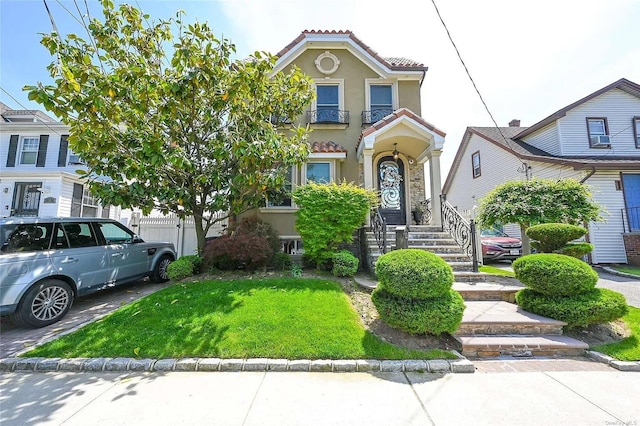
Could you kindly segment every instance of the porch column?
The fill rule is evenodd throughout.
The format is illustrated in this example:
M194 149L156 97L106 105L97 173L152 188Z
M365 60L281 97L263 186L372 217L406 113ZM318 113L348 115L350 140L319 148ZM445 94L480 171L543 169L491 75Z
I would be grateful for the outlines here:
M373 149L364 149L363 152L363 164L364 186L365 189L374 189L373 160L373 156L374 152ZM366 225L370 227L370 217L371 216L367 215L366 220Z
M428 153L429 163L430 188L432 212L432 217L431 226L442 226L442 221L440 196L442 192L441 175L440 162L441 150L433 150Z

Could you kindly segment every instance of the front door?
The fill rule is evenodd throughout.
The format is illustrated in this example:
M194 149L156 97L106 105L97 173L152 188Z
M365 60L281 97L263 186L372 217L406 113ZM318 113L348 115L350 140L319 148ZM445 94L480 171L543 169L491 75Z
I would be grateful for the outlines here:
M41 192L40 192L42 184L40 183L16 183L15 186L11 216L38 216Z
M404 169L402 161L396 161L393 157L389 156L380 159L377 166L378 187L381 197L381 201L380 212L388 225L402 225L406 223L404 184Z
M636 232L640 231L640 174L623 174L622 177L624 192L626 215L628 223L627 224L631 232Z

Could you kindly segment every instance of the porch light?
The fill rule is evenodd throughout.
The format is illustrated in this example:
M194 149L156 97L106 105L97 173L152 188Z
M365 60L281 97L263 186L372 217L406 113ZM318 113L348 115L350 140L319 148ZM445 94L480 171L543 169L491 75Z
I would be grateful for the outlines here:
M394 143L394 147L393 156L394 160L398 160L399 155L399 151L397 149L397 143Z

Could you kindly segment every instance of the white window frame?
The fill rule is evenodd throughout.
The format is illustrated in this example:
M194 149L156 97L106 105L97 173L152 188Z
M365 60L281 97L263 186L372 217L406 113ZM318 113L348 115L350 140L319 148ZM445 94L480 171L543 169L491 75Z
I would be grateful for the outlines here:
M318 163L329 164L329 182L325 183L330 183L335 182L335 161L330 159L319 159L315 160L309 160L303 165L302 170L302 180L303 184L308 183L307 174L307 167L309 163Z
M633 118L634 128L634 134L635 144L636 148L640 149L640 116L637 116Z
M317 86L338 86L338 111L345 111L344 96L344 79L324 78L326 79L316 80L314 83L314 89L317 95ZM317 112L317 97L312 101L311 110ZM345 124L339 123L331 123L337 125L343 125ZM319 124L325 124L323 123L311 123L312 125Z
M395 112L395 110L399 109L399 105L398 98L399 100L398 89L398 82L394 80L384 79L380 79L377 78L373 79L365 79L365 111L371 111L371 91L370 87L374 85L392 86L392 108Z
M20 158L19 165L36 165L37 161L40 144L40 138L36 136L24 136L21 141L20 152ZM34 162L24 162L24 156L25 152L30 153L35 153ZM35 139L36 145L35 150L31 149L29 150L25 150L25 146L27 142L33 142Z
M593 143L592 140L593 137L602 136L609 136L609 132L608 121L606 117L586 117L587 126L587 130L590 148L597 148L598 146ZM603 131L602 133L598 132L592 132L591 126L591 122L602 122Z
M481 175L481 160L480 151L475 151L477 152L472 153L471 157L472 161L472 176L474 179L480 177ZM475 160L477 157L477 165L478 167L476 168ZM476 171L477 169L477 173L476 175Z
M94 195L92 194L86 186L83 186L83 193L81 207L81 217L100 217L100 206ZM96 216L85 216L85 208L90 208L95 209Z
M267 198L265 208L259 210L262 212L269 212L290 211L298 208L297 207L292 197L291 199L291 206L273 205ZM298 180L297 178L298 174L298 166L291 166L291 190L292 192L296 189Z

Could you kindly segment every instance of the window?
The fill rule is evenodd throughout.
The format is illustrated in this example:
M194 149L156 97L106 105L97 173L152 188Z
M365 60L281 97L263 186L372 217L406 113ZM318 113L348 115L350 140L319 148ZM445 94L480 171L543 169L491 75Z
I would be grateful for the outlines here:
M310 162L306 164L306 182L327 183L332 182L331 175L331 164L328 162Z
M634 125L634 131L636 148L640 148L640 117L634 117L633 121Z
M133 233L120 227L113 223L107 222L105 223L99 223L98 225L105 239L106 244L110 245L113 244L133 244Z
M606 147L610 147L610 139L608 135L608 127L606 118L587 118L587 124L590 147L595 148Z
M284 194L280 194L278 198L275 194L267 200L267 208L289 207L293 207L292 199L291 194L293 190L293 167L289 166L286 177L285 176L286 182L284 186Z
M89 223L65 223L62 225L66 235L70 248L77 248L97 246L98 244L92 229Z
M337 123L341 122L339 118L339 85L335 84L327 85L317 85L317 111L316 122L321 123Z
M375 123L393 112L392 91L392 85L370 85L370 103L371 117L370 122Z
M83 185L74 183L71 210L71 217L98 217L98 203L94 196Z
M40 141L38 137L24 137L22 143L22 148L20 156L20 164L25 165L35 165L37 160Z
M473 153L472 156L472 170L473 178L477 178L477 177L481 176L481 171L480 154L478 150L477 152Z

